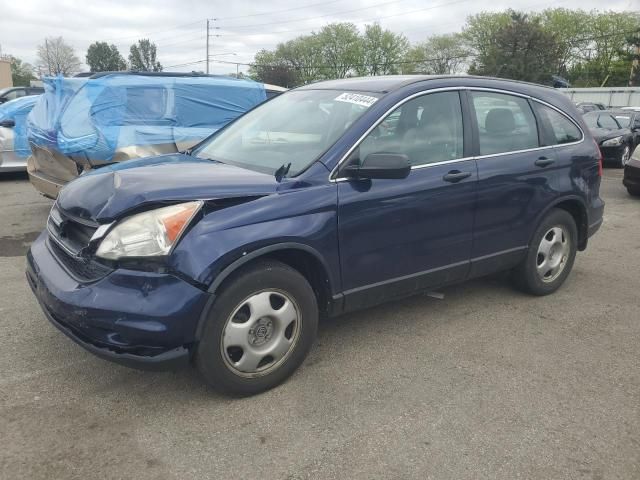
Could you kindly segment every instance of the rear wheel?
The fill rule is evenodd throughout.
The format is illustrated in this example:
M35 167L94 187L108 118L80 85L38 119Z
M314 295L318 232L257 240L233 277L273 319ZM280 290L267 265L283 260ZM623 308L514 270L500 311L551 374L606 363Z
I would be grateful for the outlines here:
M284 264L274 261L262 261L239 271L226 283L208 315L196 353L196 365L207 382L221 392L239 395L250 395L270 389L281 383L298 368L311 348L317 331L318 313L317 301L311 286L299 272Z
M513 272L514 283L522 290L533 295L546 295L554 292L561 286L570 272L573 265L577 249L577 228L573 218L566 210L554 209L547 216L539 226L534 234L526 257L523 261Z

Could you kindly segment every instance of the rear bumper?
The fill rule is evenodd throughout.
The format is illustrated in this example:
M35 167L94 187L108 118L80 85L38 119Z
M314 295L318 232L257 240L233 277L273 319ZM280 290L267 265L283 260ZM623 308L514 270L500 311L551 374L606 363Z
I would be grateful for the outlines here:
M623 153L623 151L626 146L625 144L619 146L605 147L600 146L601 151L603 155L603 161L607 163L619 163Z
M54 178L43 173L35 168L33 157L31 155L27 161L27 170L29 177L29 179L34 188L47 197L52 199L56 199L59 192L66 182Z
M33 244L27 256L27 279L47 318L53 325L86 350L101 358L130 367L148 370L166 370L188 364L190 356L189 348L194 342L198 321L210 295L186 282L171 275L118 269L98 280L88 284L78 283L59 261L47 244L46 234L44 232Z

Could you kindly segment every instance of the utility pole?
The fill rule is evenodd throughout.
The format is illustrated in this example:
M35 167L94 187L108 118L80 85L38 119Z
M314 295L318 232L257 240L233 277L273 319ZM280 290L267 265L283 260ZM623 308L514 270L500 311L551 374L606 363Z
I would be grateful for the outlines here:
M208 18L206 21L206 73L209 74L209 46L210 48L209 41L209 29L210 21Z

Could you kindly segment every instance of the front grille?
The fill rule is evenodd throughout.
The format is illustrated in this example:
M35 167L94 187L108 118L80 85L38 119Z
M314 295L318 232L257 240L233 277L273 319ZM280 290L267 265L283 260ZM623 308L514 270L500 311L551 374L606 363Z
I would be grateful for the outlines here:
M104 277L110 273L112 269L94 260L87 258L71 256L67 251L62 248L54 241L51 240L48 242L50 250L59 262L73 278L82 283L86 283L96 281Z
M81 282L89 282L98 280L110 273L112 269L88 257L86 250L94 233L98 229L98 224L92 225L85 221L79 221L67 215L54 205L49 216L47 226L49 237L48 245L51 251L63 267L77 280Z
M54 204L49 216L47 226L50 236L72 254L77 255L88 246L93 235L97 229L98 225L84 220L80 221L64 213Z

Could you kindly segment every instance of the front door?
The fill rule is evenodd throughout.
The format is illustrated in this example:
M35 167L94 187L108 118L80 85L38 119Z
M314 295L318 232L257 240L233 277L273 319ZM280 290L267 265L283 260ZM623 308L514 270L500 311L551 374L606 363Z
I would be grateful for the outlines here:
M386 117L361 143L344 165L360 162L370 153L399 153L409 156L412 168L408 178L397 180L383 179L355 180L338 177L338 221L342 279L347 310L352 310L443 284L464 279L468 272L472 241L473 219L476 196L477 171L475 161L468 157L464 125L459 91L445 91L424 94L408 101Z

